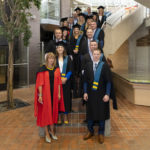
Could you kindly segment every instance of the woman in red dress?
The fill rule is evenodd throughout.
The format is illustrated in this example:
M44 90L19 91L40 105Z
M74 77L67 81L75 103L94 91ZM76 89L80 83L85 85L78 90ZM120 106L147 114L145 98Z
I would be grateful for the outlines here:
M61 81L60 70L57 66L56 68L56 58L54 54L50 52L51 53L47 53L46 58L46 65L43 65L39 70L37 73L36 83L35 92L35 104L34 102L35 110L34 108L35 117L37 117L37 125L41 127L45 127L45 131L46 135L45 138L46 142L51 143L51 136L54 140L57 140L58 139L54 132L55 126L56 123L57 125L58 116L58 112L60 111L64 112L65 111L63 97L62 83Z

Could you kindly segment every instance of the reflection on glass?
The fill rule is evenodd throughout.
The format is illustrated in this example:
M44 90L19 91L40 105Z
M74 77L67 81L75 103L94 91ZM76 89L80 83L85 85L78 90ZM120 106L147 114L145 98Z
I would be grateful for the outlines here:
M41 5L41 18L44 19L52 19L59 20L60 18L60 0L54 0L56 1L50 0L42 0Z
M101 5L106 6L132 6L137 4L138 3L133 0L102 0L104 1L96 0L77 0L73 2L77 3L78 1L78 3L87 4L93 6L97 6Z
M6 46L0 46L0 64L4 64L8 63L7 52L8 54L8 47Z
M7 67L5 66L0 66L0 90L5 89L6 88L6 84L7 72Z
M22 87L23 86L27 86L28 84L29 79L28 78L28 58L29 60L28 55L29 51L28 51L27 47L24 46L23 41L18 38L15 42L13 54L14 54L14 88ZM0 46L0 90L6 90L7 84L7 76L8 58L8 47L7 45L5 46Z
M25 63L27 63L27 47L24 46L23 39L22 41L19 37L19 39L17 39L15 43L16 43L14 47L14 64Z
M27 78L27 66L25 65L16 65L14 68L14 87L16 88L24 86L26 86L28 82L26 81L28 81Z

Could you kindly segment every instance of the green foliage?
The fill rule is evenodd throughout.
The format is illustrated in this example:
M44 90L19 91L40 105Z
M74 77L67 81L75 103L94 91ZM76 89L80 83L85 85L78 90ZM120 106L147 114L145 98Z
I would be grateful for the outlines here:
M38 9L40 8L41 0L4 0L0 0L0 20L2 21L2 25L0 28L0 34L6 37L8 41L9 42L14 41L15 38L21 36L19 35L23 35L24 44L26 47L29 43L29 40L32 34L31 35L30 27L28 21L28 20L32 15L29 11L32 6L35 5Z

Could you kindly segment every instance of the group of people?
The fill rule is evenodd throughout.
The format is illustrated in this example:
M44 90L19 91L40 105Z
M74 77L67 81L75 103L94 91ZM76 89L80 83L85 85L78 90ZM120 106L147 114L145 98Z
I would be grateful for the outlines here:
M61 27L54 30L54 39L50 40L45 50L45 64L38 70L36 79L35 96L35 115L37 118L37 125L45 128L45 138L46 142L51 143L51 138L57 140L55 124L65 124L69 123L68 113L70 113L72 109L72 98L82 97L86 104L86 116L88 131L83 139L86 140L90 138L94 135L93 124L94 126L95 121L99 123L98 137L98 141L103 144L104 140L105 120L110 118L109 102L110 96L113 100L113 105L116 110L117 108L116 100L112 80L110 67L112 67L110 61L105 58L103 50L104 42L104 32L102 28L106 20L106 16L104 14L104 9L103 5L98 7L98 12L92 12L89 6L86 13L82 13L80 8L78 6L75 10L72 17L66 18L61 18Z

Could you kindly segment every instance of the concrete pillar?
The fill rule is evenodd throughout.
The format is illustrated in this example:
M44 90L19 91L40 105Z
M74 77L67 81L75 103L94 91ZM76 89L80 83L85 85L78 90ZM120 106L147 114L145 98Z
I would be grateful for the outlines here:
M30 84L33 83L35 83L36 74L37 70L40 66L40 60L41 62L40 55L40 12L37 8L33 6L31 10L31 12L33 16L34 17L30 18L29 23L31 27L32 36L30 40L29 49L29 80Z
M60 3L61 8L60 6L60 13L61 11L60 16L61 18L66 17L72 16L71 15L71 0L60 0L61 4Z

